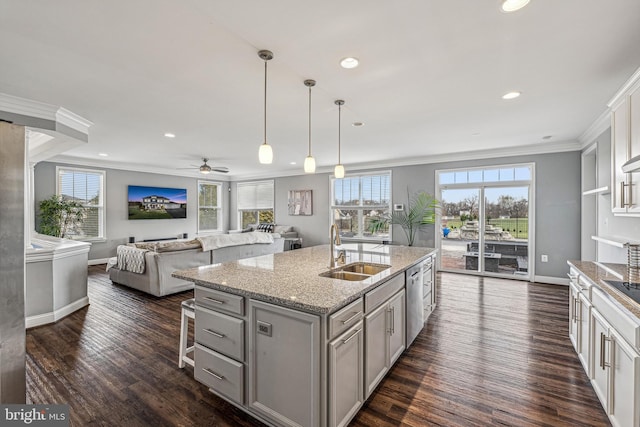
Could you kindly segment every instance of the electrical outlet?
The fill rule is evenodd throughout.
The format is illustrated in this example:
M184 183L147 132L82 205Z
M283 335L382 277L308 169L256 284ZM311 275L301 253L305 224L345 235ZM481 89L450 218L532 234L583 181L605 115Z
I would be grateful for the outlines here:
M548 255L544 254L542 255L541 256L541 262L545 263L548 262Z

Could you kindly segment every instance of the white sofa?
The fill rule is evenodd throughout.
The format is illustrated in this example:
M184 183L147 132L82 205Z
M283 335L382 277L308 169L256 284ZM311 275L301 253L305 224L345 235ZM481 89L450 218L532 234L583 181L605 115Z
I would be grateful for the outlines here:
M184 269L280 252L284 250L284 238L274 234L272 243L242 244L203 250L201 242L197 240L181 240L130 244L144 251L144 273L137 273L119 268L117 264L109 268L109 274L112 282L127 286L157 296L162 296L185 291L194 288L193 282L186 281L170 276L175 271Z

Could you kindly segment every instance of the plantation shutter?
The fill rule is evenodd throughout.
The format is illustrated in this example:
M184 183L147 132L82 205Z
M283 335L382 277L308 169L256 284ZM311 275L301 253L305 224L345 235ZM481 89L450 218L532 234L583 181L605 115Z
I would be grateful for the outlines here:
M81 204L85 209L85 219L82 225L76 227L68 232L69 235L81 238L102 237L103 207L103 195L104 171L95 171L58 168L58 179L57 194L66 200L72 200Z
M199 182L198 217L198 231L218 231L220 228L220 205L219 194L222 184L203 181Z
M237 187L237 210L266 210L274 208L274 180L266 181L239 183Z

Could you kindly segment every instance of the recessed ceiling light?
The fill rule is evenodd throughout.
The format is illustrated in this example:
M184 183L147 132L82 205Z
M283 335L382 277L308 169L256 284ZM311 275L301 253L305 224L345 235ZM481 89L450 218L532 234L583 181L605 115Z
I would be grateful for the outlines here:
M352 123L352 126L356 127L360 127L364 126L364 123L362 122L356 122Z
M552 138L552 135L545 135L547 136L543 136L542 139L544 140L548 140Z
M106 153L101 153L103 152L97 154L100 156L103 157L108 157L108 154Z
M346 69L351 69L356 67L359 65L359 61L357 58L353 57L348 57L341 59L340 66Z
M298 163L294 161L293 161L289 163L291 164L289 165L295 165Z
M502 3L501 8L503 12L513 12L518 10L522 8L528 4L530 0L504 0Z
M170 133L168 132L164 134L165 137L170 138L174 138L177 136L173 133Z
M508 100L517 98L518 97L521 95L521 92L517 91L513 91L513 92L506 93L506 94L502 96L502 99Z

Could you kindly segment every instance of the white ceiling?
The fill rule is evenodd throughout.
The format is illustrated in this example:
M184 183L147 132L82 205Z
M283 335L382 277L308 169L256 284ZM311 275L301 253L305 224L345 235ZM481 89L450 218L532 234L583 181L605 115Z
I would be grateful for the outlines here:
M307 78L318 80L313 92L312 149L320 171L329 171L337 160L337 109L333 100L343 98L342 159L347 171L367 165L425 161L446 154L511 147L516 150L533 145L551 149L557 143L574 142L605 111L607 102L640 65L640 0L532 0L526 8L511 14L501 13L498 0L403 0L326 0L319 2L292 0L135 0L88 1L84 0L0 0L0 92L64 107L93 122L88 143L65 153L66 159L80 163L174 172L178 168L201 164L201 156L213 159L209 164L227 166L233 178L301 173L307 150ZM268 139L274 150L274 164L259 165L257 151L263 140L263 61L256 55L259 49L270 49L276 56L269 64ZM340 68L338 62L344 56L357 56L362 64L352 71ZM513 89L523 92L520 98L505 102L500 96ZM366 124L358 129L350 125L357 120ZM177 134L175 139L164 138L165 131Z

